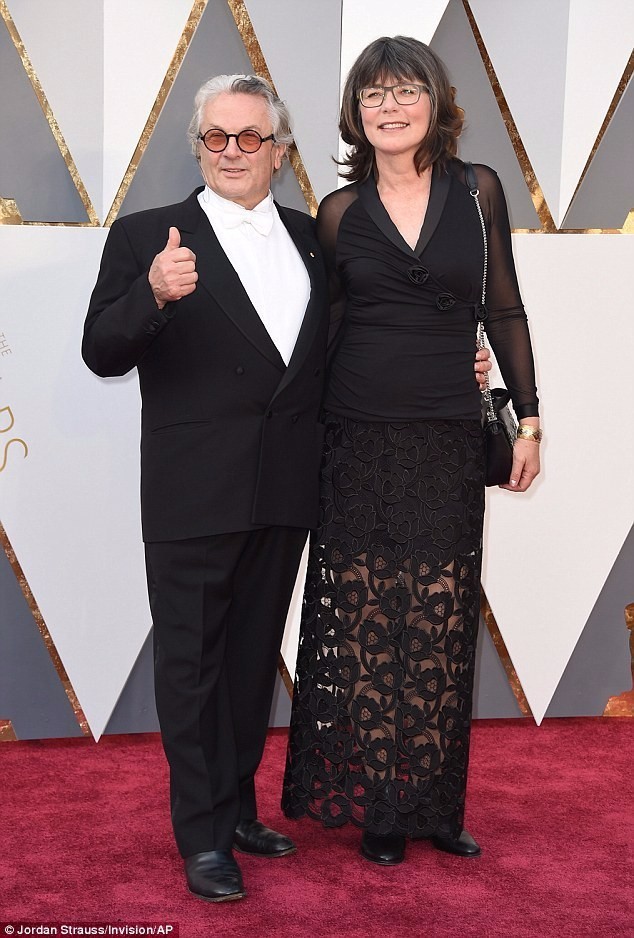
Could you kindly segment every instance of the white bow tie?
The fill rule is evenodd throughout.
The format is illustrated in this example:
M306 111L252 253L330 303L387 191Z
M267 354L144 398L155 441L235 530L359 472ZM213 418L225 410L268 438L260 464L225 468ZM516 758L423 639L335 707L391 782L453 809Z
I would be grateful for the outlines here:
M272 210L262 211L247 210L241 206L236 206L230 211L221 211L221 217L223 226L228 229L237 228L243 223L251 225L255 231L264 236L268 236L272 228L274 219Z

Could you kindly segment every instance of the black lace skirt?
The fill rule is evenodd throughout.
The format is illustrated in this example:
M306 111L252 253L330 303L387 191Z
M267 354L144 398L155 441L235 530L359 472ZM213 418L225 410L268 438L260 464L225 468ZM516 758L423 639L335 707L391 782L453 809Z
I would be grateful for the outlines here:
M328 414L321 484L321 527L312 537L304 601L282 807L289 818L308 815L333 828L350 821L377 834L396 832L418 838L440 833L458 837L463 823L479 602L484 496L483 434L478 421L438 420L401 424L357 421Z

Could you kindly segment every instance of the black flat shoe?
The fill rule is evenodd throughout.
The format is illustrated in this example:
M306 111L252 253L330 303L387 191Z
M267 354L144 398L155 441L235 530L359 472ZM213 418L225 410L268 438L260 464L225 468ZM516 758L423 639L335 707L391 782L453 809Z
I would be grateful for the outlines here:
M294 843L287 837L267 827L257 820L241 821L236 828L234 838L234 849L246 854L271 858L286 856L297 851Z
M187 884L190 892L197 897L210 902L219 902L240 899L246 895L243 884L241 872L230 850L215 850L200 853L187 857L184 861Z
M481 855L481 848L474 839L467 831L463 830L458 839L438 835L431 837L432 845L440 850L456 855L469 858Z
M395 865L403 861L405 848L405 836L396 834L378 835L365 831L362 835L360 851L364 858L372 862L383 865Z

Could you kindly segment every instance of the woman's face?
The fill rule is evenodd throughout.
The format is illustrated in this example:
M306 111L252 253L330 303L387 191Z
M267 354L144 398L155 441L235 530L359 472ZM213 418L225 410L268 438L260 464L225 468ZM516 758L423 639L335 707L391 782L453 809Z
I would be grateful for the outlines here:
M415 104L398 104L392 92L388 91L382 104L377 107L365 107L359 104L363 128L368 140L378 155L387 157L398 156L411 152L412 158L429 130L432 109L429 96L424 90ZM391 76L377 83L377 87L396 85L398 81Z

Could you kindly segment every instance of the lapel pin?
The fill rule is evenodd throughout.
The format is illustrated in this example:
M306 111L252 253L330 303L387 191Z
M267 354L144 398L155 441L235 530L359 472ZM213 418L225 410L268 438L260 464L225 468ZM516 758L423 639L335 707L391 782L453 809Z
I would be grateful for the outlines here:
M309 252L311 257L314 258L315 256L316 255L312 252Z

